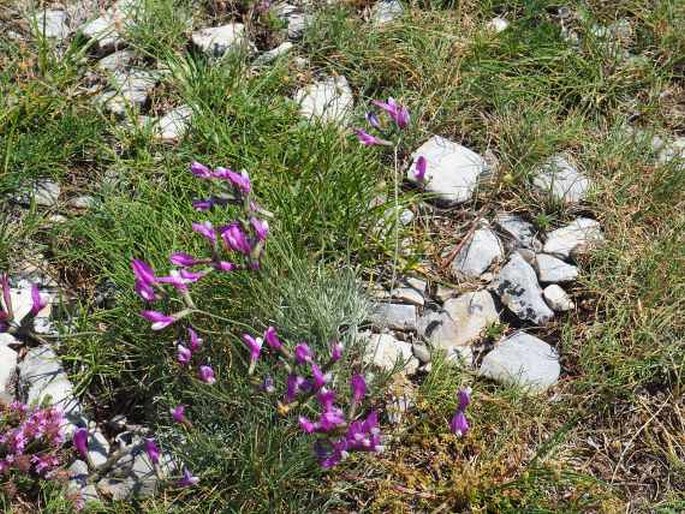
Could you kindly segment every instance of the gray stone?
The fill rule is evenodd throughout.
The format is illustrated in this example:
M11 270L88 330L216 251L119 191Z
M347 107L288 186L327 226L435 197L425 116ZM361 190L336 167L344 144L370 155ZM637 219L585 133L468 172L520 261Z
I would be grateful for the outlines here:
M666 144L662 143L661 148L659 148L658 160L661 164L665 164L677 159L685 159L685 137L678 137Z
M182 105L166 113L159 121L156 128L158 139L165 142L176 142L181 139L187 130L192 117L192 109L186 105Z
M508 28L509 22L505 19L501 17L495 17L489 21L486 25L486 29L487 29L493 32L498 33L502 32Z
M80 496L83 502L87 504L101 501L96 487L94 484L90 484L83 487L80 491Z
M422 294L422 295L426 293L427 289L427 282L421 279L414 277L407 277L405 280L408 286L414 289Z
M426 159L427 165L425 179L421 184L436 202L449 205L453 205L466 202L472 198L481 179L488 174L489 169L484 159L473 151L465 147L439 136L434 136L416 150L412 155L413 162L407 171L407 177L410 182L418 184L414 172L417 159L422 156Z
M540 251L543 245L537 237L537 231L534 225L526 221L522 218L516 215L507 213L500 213L495 218L495 224L502 230L509 240L511 249L524 248L536 251Z
M386 371L392 371L397 367L403 371L410 374L414 373L418 368L419 363L413 355L411 344L398 340L390 334L371 334L366 350L366 359L383 370Z
M455 275L470 278L477 278L481 275L494 263L504 257L504 253L500 242L497 236L488 226L475 230L468 240L462 246L456 256L452 264L452 269Z
M123 116L130 110L138 110L143 108L147 103L149 94L158 82L159 78L158 74L145 70L127 70L123 71L117 71L112 74L111 83L115 90L106 92L100 95L98 101L106 110L119 116Z
M516 333L497 344L494 349L485 356L479 371L481 375L501 383L518 386L531 392L540 392L545 390L556 383L560 374L560 366L557 352L548 344L533 336L521 331Z
M563 201L567 203L575 203L584 199L591 185L589 179L586 177L562 156L553 156L541 167L536 171L533 180L534 186L540 190L551 195L554 199Z
M567 263L553 256L545 254L538 254L535 258L535 266L540 281L547 283L554 283L571 281L576 279L579 272L577 267Z
M268 64L276 60L280 57L287 54L291 51L294 46L292 42L286 41L275 48L271 50L264 52L255 59L254 64L259 66Z
M121 48L126 44L123 36L123 32L131 22L138 6L137 0L119 0L101 16L81 26L80 32L89 39L95 41L97 46L96 49L99 53L104 54L110 53Z
M109 72L122 71L128 68L136 57L135 53L131 50L124 49L113 53L99 60L97 65L101 70Z
M93 207L96 203L95 198L89 195L85 195L72 198L68 201L68 205L73 208L78 209L89 209Z
M52 207L56 205L61 191L60 185L55 181L48 179L43 179L35 182L32 191L31 197L36 205L44 207Z
M389 303L378 304L372 316L372 320L375 325L382 328L388 328L392 330L407 331L414 331L417 327L417 311L415 305Z
M346 79L342 76L331 77L310 85L297 91L294 98L300 107L300 115L307 119L339 124L343 124L348 120L354 104L352 92Z
M69 436L75 428L75 423L80 423L81 405L74 395L73 387L66 374L59 359L52 349L45 345L29 349L18 367L19 373L19 387L23 401L29 404L36 403L41 403L49 397L51 398L50 404L59 407L64 413L69 423L65 426L65 431Z
M0 339L0 400L5 400L11 402L15 396L14 384L16 377L16 373L18 354L8 345L17 342L11 335L2 333Z
M69 19L68 13L63 10L53 9L46 9L39 14L33 17L32 22L39 36L49 39L54 39L58 41L62 41L68 37L70 31L68 23Z
M601 230L599 222L595 220L587 218L578 218L566 226L555 230L548 234L543 249L545 253L561 257L566 259L570 257L572 253L584 253L592 246L600 243L604 240Z
M68 470L68 474L70 481L75 481L78 485L82 486L86 484L88 478L89 472L88 464L82 460L76 460L69 466Z
M304 13L296 6L288 3L279 3L273 7L272 12L281 20L286 23L288 37L292 40L296 40L301 38L311 17L308 14Z
M427 363L431 361L431 355L429 350L427 346L423 344L418 343L414 343L412 346L413 355L422 363Z
M542 324L551 320L554 315L545 302L542 296L542 292L533 267L522 258L516 251L511 256L506 265L500 270L493 287L505 305L520 318L538 324Z
M403 8L401 3L397 0L379 0L373 7L371 11L371 21L377 25L382 25L390 22L401 16L403 13Z
M425 300L422 294L416 290L412 288L408 287L402 287L394 289L391 294L393 299L401 301L401 302L419 306L423 306L425 304Z
M222 56L227 52L242 49L247 49L249 45L245 32L244 24L236 23L231 23L224 26L204 28L193 33L191 37L192 43L206 54L216 57Z
M96 430L89 435L88 446L88 453L91 463L97 468L107 461L110 451L110 444L100 430Z
M134 479L130 477L120 478L114 478L106 477L97 482L97 490L106 497L115 501L127 500L133 495L136 484Z
M543 296L550 308L558 312L563 312L571 310L575 307L574 303L566 292L557 284L552 284L543 289Z
M440 284L437 287L435 295L436 298L439 302L443 303L447 300L456 296L457 296L458 292L456 289L444 286Z

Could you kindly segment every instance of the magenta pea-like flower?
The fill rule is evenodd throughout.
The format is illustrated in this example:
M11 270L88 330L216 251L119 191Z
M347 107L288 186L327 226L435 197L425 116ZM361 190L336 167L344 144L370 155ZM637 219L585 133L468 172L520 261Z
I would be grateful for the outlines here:
M195 330L191 326L188 329L189 338L189 342L188 346L191 352L195 352L199 350L203 342L202 338L200 338Z
M149 284L156 284L156 277L154 271L151 266L139 259L132 259L131 264L136 280Z
M303 376L296 375L291 373L287 376L286 381L286 391L284 399L286 403L290 403L294 401L300 391L303 387L306 381Z
M143 317L152 323L151 329L155 331L161 330L165 328L174 323L177 319L173 316L170 316L157 311L147 310L141 312L141 316Z
M175 422L180 423L185 423L187 420L185 416L185 407L183 404L179 404L179 405L171 409L170 410L171 415Z
M278 351L282 349L283 345L279 338L275 328L273 326L269 326L266 330L264 334L264 339L269 347L274 350Z
M198 370L198 375L200 380L210 385L214 384L216 381L214 370L208 365L201 365Z
M350 386L352 394L352 401L356 404L360 402L365 396L367 391L367 387L366 382L363 376L359 374L356 374L351 377L350 382Z
M256 237L258 241L263 241L267 238L269 231L269 226L267 221L254 217L250 217L250 223L254 231Z
M32 305L31 312L34 316L38 314L41 310L47 306L48 302L47 298L40 294L39 288L37 284L33 284L31 289Z
M276 389L275 386L275 382L272 376L268 375L267 374L264 378L261 386L262 390L268 394L270 394L274 393Z
M372 103L387 113L400 129L404 129L408 126L410 119L409 112L407 108L399 104L390 96L386 102L375 100Z
M337 341L331 341L331 348L330 357L333 362L339 361L342 357L343 350L344 348L341 342Z
M459 437L463 436L467 433L470 428L466 417L464 411L460 410L457 410L452 418L450 422L450 428L453 433Z
M470 388L463 388L458 391L457 395L458 401L458 410L465 411L471 401L471 393Z
M177 344L177 359L178 363L184 366L189 364L192 358L192 354L191 350L182 344Z
M179 487L188 487L196 485L199 481L198 477L193 475L188 469L184 467L183 471L183 475L181 479L178 483Z
M424 182L426 178L427 164L427 159L423 156L419 156L416 161L414 171L414 178L419 182Z
M176 252L171 254L169 259L172 265L183 267L193 266L198 263L197 259L193 256L187 253L183 252Z
M354 131L360 143L365 146L381 145L384 144L384 141L376 137L361 129L355 129Z
M214 199L208 198L210 199L197 199L192 201L192 205L194 209L200 212L208 211L212 209L216 203Z
M211 170L206 166L198 162L193 162L190 166L190 170L192 174L199 178L206 179L214 178L213 177Z
M213 226L211 222L207 221L205 221L198 223L192 223L192 230L199 234L208 240L213 246L216 242L217 237Z
M251 366L255 364L259 358L264 341L261 337L255 338L247 334L243 334L242 338L248 348L250 352L250 358Z
M245 233L242 228L240 223L235 222L223 228L221 232L221 236L224 242L229 249L247 255L251 254L252 248Z
M316 364L312 362L311 364L312 378L312 385L315 391L320 390L326 383L330 381L331 377L329 373L324 374L320 367Z
M159 463L161 453L158 446L153 438L146 438L144 446L145 451L153 465L155 465Z
M232 263L227 261L220 261L213 264L214 268L218 271L228 272L232 271L236 268L235 264Z
M227 168L220 167L216 169L213 175L216 178L228 180L237 190L246 195L250 193L251 189L251 182L248 173L244 170L239 173L236 172Z
M381 124L379 119L377 115L372 111L368 111L366 114L366 119L370 125L374 128L378 130L381 129Z
M305 343L298 343L294 349L294 353L295 359L298 364L303 364L307 362L311 362L313 355L311 348Z
M311 434L315 431L316 427L315 423L303 416L299 416L298 423L303 432L307 434Z
M73 442L74 446L80 454L82 458L87 459L88 453L88 430L85 428L79 428L74 431L73 437Z

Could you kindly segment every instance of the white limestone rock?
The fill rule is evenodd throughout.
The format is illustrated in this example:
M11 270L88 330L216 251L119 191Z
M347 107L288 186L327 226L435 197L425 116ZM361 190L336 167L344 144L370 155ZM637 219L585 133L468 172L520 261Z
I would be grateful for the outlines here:
M545 253L554 255L564 259L568 259L572 253L585 253L593 246L601 243L604 239L599 222L595 220L587 218L578 218L568 225L555 230L548 234L543 249Z
M535 257L535 267L537 271L540 282L549 283L553 283L566 282L574 280L578 277L579 271L577 267L567 263L553 256L545 254L537 254Z
M549 308L543 298L542 291L533 268L520 254L514 252L507 263L500 271L496 278L493 288L500 297L502 302L516 315L520 318L538 324L543 324L549 321L554 317L554 313Z
M512 249L525 248L538 252L542 249L542 244L537 236L537 230L533 224L516 215L507 213L500 213L495 218L495 223L507 237L509 241L509 247Z
M563 312L571 310L575 308L575 305L567 293L557 284L552 284L543 289L543 295L550 308L557 312Z
M193 33L191 37L192 43L207 55L215 57L221 57L229 51L238 50L242 48L249 48L249 43L247 39L244 25L239 23L231 23L217 27L210 27L201 29Z
M398 340L390 334L371 334L366 350L366 357L367 361L372 363L385 371L392 371L397 368L409 374L415 373L418 368L419 364L418 360L414 357L411 344L403 341Z
M491 31L495 33L500 33L507 29L510 23L505 19L501 17L495 17L489 21L486 25L486 29Z
M136 56L132 50L123 49L125 50L120 50L102 58L97 62L97 66L100 70L108 72L122 71L129 68Z
M79 30L84 36L96 43L96 50L101 54L107 54L115 51L125 46L124 33L126 29L132 22L135 16L135 12L139 5L138 0L119 0L101 16L81 26Z
M407 177L410 182L423 186L436 202L448 205L454 205L466 202L472 198L482 178L488 174L489 169L483 157L463 146L439 136L433 136L412 153L413 162L407 171ZM417 160L421 156L425 157L427 165L425 179L421 184L417 181L414 172Z
M163 142L173 143L178 141L183 137L189 126L192 118L192 109L186 105L182 105L167 112L158 122L156 126L156 137Z
M84 210L92 208L96 205L96 200L93 196L87 195L82 195L70 199L68 202L69 207Z
M346 78L342 76L330 77L307 86L297 91L294 99L300 106L300 115L309 120L314 120L342 125L348 120L354 105L353 95Z
M291 41L286 41L275 48L264 52L255 59L254 64L258 66L262 66L268 64L289 53L293 49L294 45Z
M66 11L58 9L46 9L41 12L33 16L31 22L38 35L47 39L52 39L57 41L61 41L67 38L70 32L69 23L69 16Z
M380 26L381 25L389 23L398 18L403 14L403 5L397 0L380 0L375 3L371 10L371 14L370 18L373 23Z
M44 207L54 207L59 199L61 188L58 182L48 179L37 180L33 187L32 194L32 198L36 205Z
M388 328L392 330L407 331L415 331L417 327L417 310L415 305L391 303L382 303L377 305L376 309L372 315L372 321L378 328Z
M560 374L560 367L558 354L550 345L539 339L522 331L520 331L506 338L496 345L494 349L485 356L479 371L480 375L504 384L518 386L530 392L542 392L556 383Z
M498 237L489 227L485 226L474 231L467 241L462 246L455 258L452 264L452 271L458 276L474 279L479 277L494 263L500 260L504 257L503 249Z
M542 166L536 171L533 180L533 185L538 189L545 193L550 194L554 199L562 201L566 203L576 203L582 201L586 196L591 186L590 180L586 177L574 166L562 156L557 155L551 158Z
M15 398L15 392L14 383L16 378L18 354L8 345L18 343L11 334L2 333L0 336L0 400L9 403Z

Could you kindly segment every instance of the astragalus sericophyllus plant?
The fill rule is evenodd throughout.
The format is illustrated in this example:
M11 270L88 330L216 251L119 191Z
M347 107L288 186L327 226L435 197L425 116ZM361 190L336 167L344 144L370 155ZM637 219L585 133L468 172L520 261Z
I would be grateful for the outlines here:
M272 215L260 207L254 197L252 183L246 171L238 172L225 168L212 169L195 161L189 169L197 178L208 182L214 191L209 197L192 202L195 210L203 212L228 206L238 206L240 214L238 218L216 227L208 220L192 223L192 230L205 239L207 250L206 255L193 255L183 252L172 252L168 258L173 268L162 276L141 259L132 260L136 292L146 302L152 304L164 298L167 304L179 306L169 313L153 309L144 309L140 314L150 322L152 330L160 331L173 326L183 335L181 341L174 342L177 365L185 372L210 387L219 379L212 364L203 358L203 319L214 319L228 324L228 331L234 333L241 324L218 314L198 309L192 295L192 286L212 273L260 272L269 233L267 218ZM322 360L305 341L290 346L279 337L274 327L268 327L263 335L255 337L240 329L242 341L240 352L247 351L245 379L259 385L255 393L268 395L274 399L274 410L281 416L314 411L318 414L313 420L303 414L296 417L302 431L316 437L314 448L318 463L325 468L333 467L351 451L379 451L381 447L377 413L373 410L365 417L360 416L366 391L366 382L360 374L352 377L350 394L341 394L332 389L332 369L342 356L342 345L338 341L330 343L330 353ZM189 412L193 405L180 404L169 406L172 419L187 429L195 428ZM263 379L255 382L252 377L262 365L269 368L264 374ZM198 478L183 477L181 485L192 485ZM282 369L288 375L277 386ZM275 394L280 386L282 394Z

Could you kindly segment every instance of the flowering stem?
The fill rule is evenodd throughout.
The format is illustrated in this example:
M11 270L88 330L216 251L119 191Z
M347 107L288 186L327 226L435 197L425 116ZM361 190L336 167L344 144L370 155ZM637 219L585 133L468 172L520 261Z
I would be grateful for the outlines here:
M399 258L399 235L400 231L399 192L399 162L398 153L401 142L401 138L398 138L393 150L393 156L394 164L393 168L394 176L394 213L395 217L394 224L394 250L392 270L392 276L390 286L390 291L394 290L397 276L397 266Z

